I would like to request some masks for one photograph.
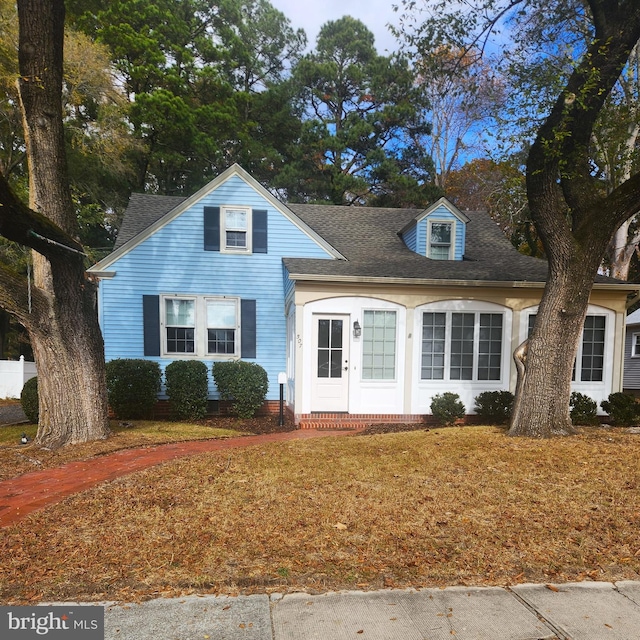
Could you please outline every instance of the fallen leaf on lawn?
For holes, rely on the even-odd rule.
[[[334,527],[335,528],[339,530],[346,530],[348,526],[342,523],[339,522],[335,524]]]

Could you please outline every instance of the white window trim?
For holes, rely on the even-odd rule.
[[[637,340],[637,337],[640,337],[640,332],[634,332],[631,336],[631,357],[634,358],[640,358],[640,349],[636,349],[636,346],[640,346],[636,344]]]
[[[240,254],[252,254],[252,209],[250,206],[238,205],[224,205],[220,207],[220,249],[221,253]],[[246,243],[246,247],[228,247],[226,240],[227,227],[226,229],[227,210],[240,210],[246,212],[247,216]]]
[[[422,382],[439,382],[469,384],[499,383],[504,377],[503,357],[505,348],[504,322],[504,312],[498,311],[459,310],[444,310],[436,311],[429,309],[424,309],[420,311],[422,327],[423,313],[444,313],[446,317],[445,322],[445,346],[443,371],[445,376],[441,379],[422,378],[422,338],[420,338],[420,349],[419,353],[420,363],[420,378]],[[494,314],[503,316],[500,361],[500,376],[496,379],[482,379],[478,377],[480,336],[480,314]],[[472,375],[471,379],[451,378],[451,362],[452,320],[452,316],[459,313],[473,315],[474,321]]]
[[[240,298],[232,296],[210,296],[187,294],[160,294],[161,357],[179,359],[235,360],[240,357],[241,336],[240,315],[241,311],[240,304]],[[208,353],[207,348],[208,340],[207,327],[207,303],[215,300],[234,301],[236,306],[235,349],[234,354],[226,354]],[[166,300],[174,300],[193,300],[195,305],[194,353],[171,352],[167,350]]]
[[[388,383],[397,382],[398,376],[398,350],[399,346],[398,339],[398,332],[399,316],[396,309],[363,307],[362,310],[362,340],[364,343],[364,318],[365,312],[374,312],[378,311],[383,312],[391,312],[395,314],[394,362],[394,374],[393,378],[364,378],[364,348],[362,348],[360,369],[361,373],[361,381],[365,383]]]
[[[454,388],[469,387],[487,389],[500,389],[509,384],[511,351],[512,311],[507,307],[489,302],[469,300],[448,300],[422,305],[416,308],[414,321],[415,349],[415,375],[419,388],[445,388],[449,390]],[[472,380],[450,379],[451,337],[451,317],[452,313],[475,313],[474,326],[474,352]],[[446,321],[444,379],[422,379],[422,338],[423,316],[424,312],[446,313]],[[479,317],[481,313],[501,314],[503,318],[502,327],[502,350],[500,362],[500,377],[496,380],[482,380],[477,378],[477,366],[479,354]]]
[[[456,221],[451,219],[432,218],[428,217],[427,222],[426,251],[427,257],[431,258],[432,253],[431,248],[431,230],[432,224],[449,224],[451,227],[451,241],[449,249],[449,255],[448,260],[455,260],[456,232]]]

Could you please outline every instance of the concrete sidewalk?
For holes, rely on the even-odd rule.
[[[524,584],[508,588],[492,587],[455,587],[443,589],[399,590],[330,593],[321,595],[298,593],[284,595],[218,596],[192,596],[176,599],[161,599],[130,605],[105,605],[105,640],[194,640],[198,639],[225,640],[391,640],[611,640],[640,640],[640,582],[588,582],[553,585]]]

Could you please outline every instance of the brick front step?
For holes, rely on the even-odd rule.
[[[431,416],[416,415],[410,414],[397,415],[381,414],[356,414],[334,413],[314,413],[310,414],[300,414],[296,416],[296,422],[299,429],[361,429],[369,425],[376,424],[386,424],[429,423]]]

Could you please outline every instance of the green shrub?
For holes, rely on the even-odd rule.
[[[225,361],[223,362],[214,362],[212,368],[214,381],[222,399],[231,401],[234,412],[241,418],[251,418],[264,402],[268,389],[268,377],[266,372],[259,364],[242,361]]]
[[[111,408],[116,416],[121,419],[137,419],[149,417],[157,401],[157,395],[160,389],[161,379],[161,372],[158,363],[142,359],[116,359],[106,363],[106,371],[108,398]]]
[[[432,399],[431,405],[431,411],[433,415],[441,425],[448,426],[453,425],[458,418],[464,418],[466,412],[465,407],[458,394],[450,392],[435,395]]]
[[[208,385],[208,369],[205,363],[198,361],[174,361],[165,368],[165,379],[166,389],[172,412],[178,418],[184,420],[196,420],[201,419],[206,415],[207,409]]]
[[[608,400],[604,400],[600,403],[602,408],[609,416],[614,425],[619,426],[629,426],[636,423],[639,415],[639,406],[636,402],[634,397],[621,392],[617,392],[609,395]]]
[[[24,385],[21,393],[20,400],[22,409],[30,423],[38,423],[39,415],[39,403],[38,392],[37,377],[32,377]]]
[[[475,412],[484,420],[491,424],[502,424],[508,421],[510,417],[514,400],[514,395],[509,391],[503,390],[501,391],[488,391],[480,393],[475,399]]]
[[[572,392],[570,398],[570,412],[571,420],[574,425],[593,425],[599,422],[597,414],[597,404],[595,400],[584,394],[577,392]]]

